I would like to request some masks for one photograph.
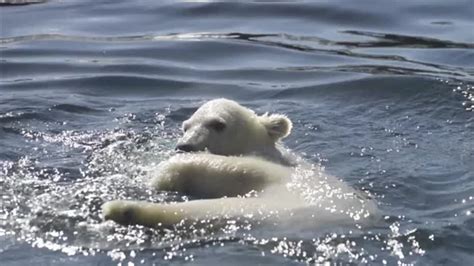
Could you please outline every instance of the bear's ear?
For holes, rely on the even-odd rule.
[[[285,115],[279,114],[274,114],[268,115],[268,113],[263,114],[265,115],[259,116],[259,121],[263,124],[266,129],[268,134],[275,142],[279,140],[280,139],[287,137],[290,133],[292,128],[292,122]]]

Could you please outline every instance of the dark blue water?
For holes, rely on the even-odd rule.
[[[0,265],[41,265],[166,264],[235,265],[258,264],[292,264],[321,262],[367,264],[473,265],[474,255],[474,6],[472,1],[257,1],[238,2],[187,1],[69,1],[0,7],[1,38],[0,121]],[[171,154],[182,121],[205,101],[217,97],[231,98],[259,112],[279,112],[287,114],[294,122],[294,131],[284,144],[311,162],[322,164],[327,171],[355,187],[373,194],[385,219],[383,224],[356,232],[340,230],[331,232],[295,227],[282,231],[263,226],[252,228],[232,226],[221,232],[161,232],[136,226],[124,227],[101,221],[99,207],[106,200],[123,198],[170,202],[176,195],[153,192],[145,184],[146,173]]]

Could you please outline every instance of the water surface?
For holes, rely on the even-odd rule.
[[[240,2],[188,1],[81,1],[69,0],[0,8],[1,35],[0,120],[0,260],[2,265],[24,265],[33,262],[43,265],[126,264],[182,264],[190,262],[201,265],[292,264],[323,262],[370,264],[396,263],[470,265],[474,259],[474,197],[474,38],[473,1],[255,1]],[[207,100],[218,97],[232,98],[260,113],[278,112],[287,114],[294,122],[294,132],[285,142],[287,147],[358,189],[370,192],[378,203],[384,219],[383,224],[358,231],[342,228],[326,231],[295,226],[285,230],[275,230],[270,226],[227,226],[225,232],[160,232],[139,227],[125,227],[101,221],[99,207],[103,202],[113,199],[139,199],[160,202],[180,199],[178,194],[153,192],[145,184],[146,173],[171,154],[183,120]]]

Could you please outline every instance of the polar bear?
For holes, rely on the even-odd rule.
[[[182,138],[178,140],[177,149],[188,152],[191,151],[202,151],[206,150],[210,153],[219,155],[230,156],[242,156],[253,155],[261,157],[271,161],[286,165],[290,165],[289,157],[283,154],[282,149],[278,147],[278,141],[286,137],[290,134],[292,127],[292,122],[285,115],[277,114],[257,116],[253,111],[240,105],[234,101],[223,99],[216,99],[208,102],[203,105],[187,120],[183,122],[182,127],[184,134]]]
[[[160,226],[169,227],[177,224],[184,220],[201,220],[215,218],[234,218],[248,215],[254,219],[276,213],[292,212],[308,208],[320,218],[319,222],[345,219],[354,220],[369,216],[374,209],[373,203],[336,178],[321,174],[320,169],[309,166],[281,147],[278,142],[290,134],[293,123],[283,114],[267,114],[259,115],[231,100],[223,99],[215,99],[204,104],[187,120],[182,123],[183,136],[178,140],[176,148],[182,152],[159,164],[158,169],[151,174],[151,185],[158,190],[176,191],[192,197],[191,201],[175,203],[149,203],[137,201],[110,201],[102,206],[104,218],[123,224],[139,224],[147,226]],[[310,182],[301,183],[301,176],[305,176],[305,180]]]

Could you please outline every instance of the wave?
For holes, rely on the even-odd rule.
[[[47,0],[1,0],[0,2],[0,6],[14,6],[23,5],[38,4],[47,2]]]
[[[371,48],[398,47],[410,47],[423,49],[446,48],[462,48],[469,49],[474,48],[474,43],[465,43],[426,37],[404,35],[389,33],[351,30],[343,30],[342,33],[373,38],[375,41],[337,41],[315,36],[294,35],[286,33],[266,33],[258,34],[237,32],[225,33],[205,32],[183,33],[172,33],[164,35],[155,35],[151,34],[131,36],[87,36],[56,34],[37,34],[0,38],[0,44],[5,44],[36,41],[59,41],[102,42],[126,42],[149,41],[189,41],[230,39],[267,44],[300,51],[310,51],[317,50],[315,47],[300,45],[290,42],[300,42],[311,43],[324,46],[339,46],[347,48],[352,48],[357,47],[362,48],[373,47]],[[273,40],[266,40],[266,38],[273,38]]]
[[[41,34],[12,37],[0,38],[0,43],[8,47],[14,44],[26,42],[50,41],[116,43],[116,44],[139,43],[141,47],[144,42],[151,44],[155,42],[181,42],[198,41],[192,45],[194,50],[198,47],[205,52],[214,49],[199,41],[209,41],[224,44],[239,44],[283,49],[289,52],[308,53],[318,55],[325,55],[355,59],[354,63],[349,65],[340,64],[335,66],[282,66],[276,69],[286,69],[294,71],[308,71],[313,70],[375,74],[387,74],[402,75],[411,74],[457,78],[471,79],[474,69],[463,65],[458,66],[442,62],[431,62],[405,56],[387,53],[374,53],[370,48],[437,49],[474,49],[474,43],[462,43],[430,38],[374,32],[347,30],[342,33],[373,38],[377,40],[351,41],[335,41],[313,36],[302,36],[286,34],[253,34],[236,32],[232,33],[190,33],[182,34],[178,33],[163,35],[113,36],[79,36],[56,34]],[[17,53],[6,52],[3,60],[3,64],[15,63],[22,52],[19,49]],[[35,54],[50,54],[52,50],[34,48]],[[260,54],[277,54],[278,51],[267,50]],[[147,53],[143,48],[137,52],[136,56]],[[147,62],[146,58],[134,58],[139,62]],[[89,50],[75,51],[76,56]],[[166,51],[155,50],[150,52],[159,54]],[[105,60],[98,57],[97,63]],[[373,61],[373,64],[367,64],[367,60]],[[54,51],[55,56],[59,56],[58,51]],[[25,49],[22,53],[29,53]],[[238,60],[234,56],[231,60]],[[235,65],[242,65],[240,61]],[[126,58],[131,59],[130,54]]]

